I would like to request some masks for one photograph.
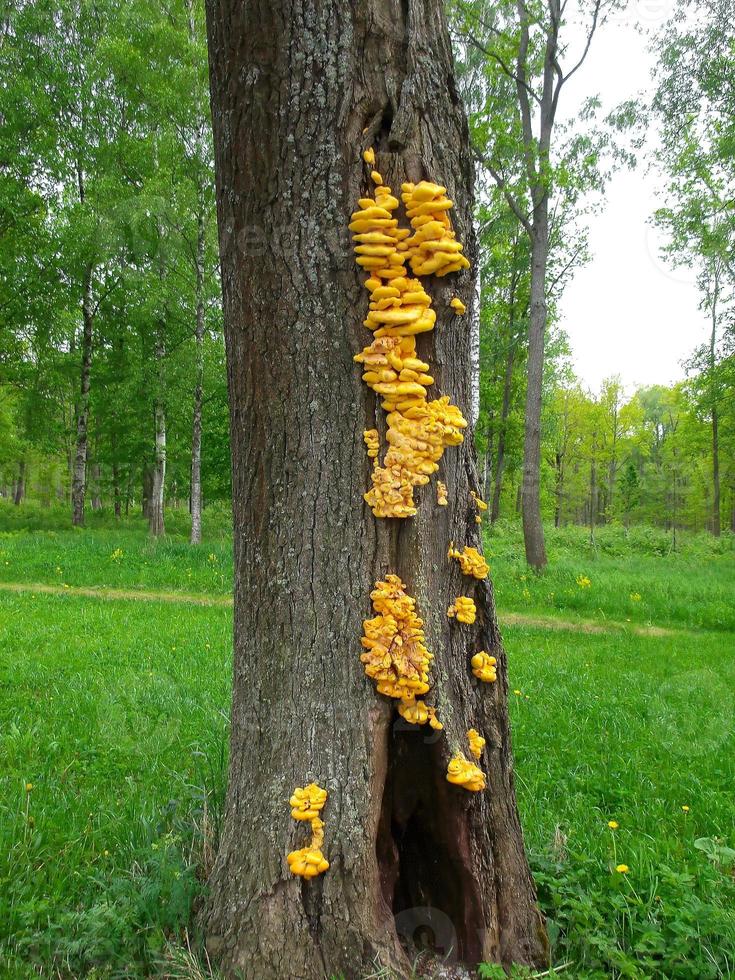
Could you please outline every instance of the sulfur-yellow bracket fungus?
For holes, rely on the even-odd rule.
[[[373,342],[354,358],[365,367],[362,378],[380,397],[387,414],[387,449],[382,465],[376,460],[372,475],[372,487],[364,496],[376,517],[408,518],[416,514],[413,489],[429,482],[446,447],[460,444],[467,424],[460,410],[445,397],[427,401],[427,388],[434,383],[427,364],[416,356],[416,335],[433,330],[436,318],[430,299],[419,280],[408,275],[407,262],[416,275],[443,275],[469,266],[451,226],[447,211],[453,206],[444,188],[426,181],[404,184],[402,197],[413,231],[400,227],[393,213],[400,203],[375,169],[370,174],[375,185],[374,197],[360,198],[349,225],[355,244],[356,262],[370,274],[365,284],[371,295],[365,324],[373,333]],[[371,148],[362,155],[367,164],[374,167],[374,152]]]
[[[483,749],[487,741],[473,728],[467,731],[467,736],[470,752],[476,759],[480,758]]]
[[[375,681],[378,693],[401,701],[399,711],[406,720],[416,724],[424,724],[428,721],[433,728],[442,728],[433,710],[415,698],[428,692],[430,686],[428,672],[433,655],[426,649],[423,622],[417,615],[415,600],[406,593],[404,584],[397,575],[389,574],[384,581],[378,581],[371,595],[375,617],[363,623],[364,633],[362,644],[365,650],[361,657],[366,675]]]
[[[459,316],[463,315],[466,311],[466,307],[462,300],[457,297],[454,297],[449,304],[455,312],[455,314]]]
[[[484,651],[480,651],[471,657],[471,665],[473,675],[483,682],[488,683],[495,682],[497,678],[496,671],[497,659]]]
[[[426,705],[423,700],[416,700],[411,702],[402,701],[398,706],[398,714],[411,724],[423,725],[428,722],[433,729],[438,730],[442,730],[443,726],[436,716],[436,708]]]
[[[313,783],[303,788],[296,788],[290,799],[291,815],[296,821],[309,821],[312,833],[310,845],[289,853],[287,859],[290,871],[295,875],[310,879],[326,871],[329,867],[329,863],[324,856],[321,849],[324,841],[324,824],[319,815],[327,799],[327,791]]]
[[[475,519],[477,524],[482,524],[482,514],[488,509],[488,505],[473,491],[470,491],[470,496],[478,511]]]
[[[449,782],[470,791],[476,792],[484,789],[486,785],[485,775],[480,768],[466,758],[462,753],[457,753],[449,763],[446,777]]]
[[[448,554],[449,559],[455,559],[459,562],[462,573],[480,580],[486,578],[489,573],[489,567],[483,556],[473,547],[465,546],[461,552],[454,548],[454,544],[450,543]]]
[[[448,496],[446,484],[441,481],[437,481],[436,487],[437,503],[440,506],[448,506]]]
[[[379,451],[379,432],[375,429],[371,429],[363,431],[363,439],[366,445],[368,458],[377,458]]]
[[[457,621],[466,624],[470,625],[475,622],[476,614],[476,608],[474,600],[469,597],[460,596],[456,598],[454,602],[447,610],[447,616],[451,618],[456,617]]]

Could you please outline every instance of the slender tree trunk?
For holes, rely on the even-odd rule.
[[[526,560],[531,567],[541,570],[547,563],[540,500],[541,428],[542,390],[547,310],[545,287],[546,270],[548,254],[548,200],[545,194],[535,209],[532,243],[531,292],[528,351],[522,495],[522,512]]]
[[[512,304],[511,305],[511,324],[510,339],[506,361],[501,412],[501,419],[496,457],[496,466],[490,517],[491,523],[495,523],[499,519],[503,477],[504,473],[507,420],[509,415],[511,398],[515,345],[513,341],[513,327]]]
[[[321,2],[314,0],[209,0],[207,7],[231,421],[235,542],[234,680],[229,784],[222,835],[203,920],[208,947],[229,978],[311,980],[336,974],[355,979],[385,967],[406,978],[412,969],[398,937],[432,927],[449,954],[469,961],[544,962],[546,946],[524,853],[514,794],[507,707],[507,674],[489,582],[469,583],[446,558],[448,540],[481,544],[468,490],[479,490],[471,435],[443,456],[441,476],[450,489],[449,507],[437,507],[434,486],[419,491],[419,514],[408,521],[376,520],[361,500],[371,472],[360,433],[382,415],[351,358],[368,342],[366,293],[348,245],[348,217],[368,188],[361,150],[374,144],[384,179],[397,191],[404,179],[437,178],[457,203],[452,214],[458,237],[476,260],[471,223],[472,166],[466,124],[453,81],[451,51],[441,0]],[[365,677],[359,657],[362,618],[371,614],[369,591],[388,572],[400,574],[418,603],[435,660],[432,677],[445,730],[437,738],[397,723],[393,708]],[[418,353],[432,365],[437,392],[448,392],[468,417],[471,409],[470,336],[447,306],[455,291],[474,304],[470,275],[427,281],[438,316],[437,330],[421,336]],[[331,867],[320,879],[305,882],[289,875],[285,855],[305,840],[286,803],[293,789],[314,779],[327,789],[324,849]],[[446,765],[473,725],[489,740],[483,760],[488,791],[470,795],[445,781]],[[475,594],[479,615],[474,628],[457,628],[445,616],[450,600],[462,592]],[[484,686],[473,681],[467,659],[480,648],[495,652],[499,662],[498,683]]]
[[[72,475],[72,525],[80,526],[84,524],[84,513],[86,490],[86,476],[88,445],[89,399],[91,372],[93,332],[92,293],[92,266],[87,266],[84,276],[82,302],[83,329],[81,351],[80,393],[77,410],[76,441]]]
[[[154,462],[152,477],[151,495],[149,505],[149,532],[155,536],[162,536],[165,532],[164,509],[164,496],[166,465],[166,415],[162,392],[164,387],[161,381],[154,405],[154,435],[155,441]]]
[[[153,467],[147,462],[143,465],[142,477],[141,500],[141,508],[143,517],[149,520],[151,515],[151,503],[153,492]]]
[[[595,530],[598,507],[597,464],[596,459],[596,433],[593,433],[592,450],[592,455],[590,467],[589,502],[589,517],[590,539],[593,545],[595,540]]]
[[[196,374],[193,409],[190,506],[191,514],[191,544],[201,543],[201,524],[202,502],[201,467],[202,415],[203,380],[204,298],[203,294],[205,231],[203,211],[199,211],[198,222],[197,252],[196,265],[196,319],[195,332],[196,354]]]
[[[101,468],[99,463],[94,463],[91,468],[91,473],[93,484],[93,491],[91,505],[93,511],[99,511],[102,506],[102,502],[100,490],[101,478]]]
[[[557,450],[555,458],[556,479],[555,480],[555,514],[554,519],[555,527],[560,528],[563,496],[564,478],[564,456]]]
[[[25,491],[27,475],[27,465],[25,460],[21,460],[19,464],[17,482],[14,491],[14,503],[17,507],[21,503],[25,495]]]
[[[710,342],[709,363],[711,377],[712,395],[711,421],[712,429],[713,494],[712,513],[712,532],[715,537],[719,537],[721,533],[721,504],[719,446],[719,408],[717,394],[717,380],[715,375],[716,361],[717,309],[719,286],[719,281],[716,276],[714,295],[712,305],[711,321],[712,325]]]

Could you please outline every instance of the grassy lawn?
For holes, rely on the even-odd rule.
[[[170,946],[188,925],[219,820],[226,764],[231,614],[227,607],[79,597],[63,585],[225,596],[231,584],[230,542],[221,523],[198,549],[187,545],[183,520],[169,525],[180,532],[159,543],[149,541],[138,521],[74,532],[49,524],[23,531],[15,513],[0,507],[0,583],[27,583],[23,592],[0,591],[0,977],[101,977],[194,976],[172,965]],[[506,530],[488,540],[500,608],[517,616],[504,631],[510,659],[517,786],[528,847],[561,976],[580,978],[633,977],[711,978],[735,976],[735,798],[735,560],[730,539],[719,548],[694,538],[669,557],[657,531],[642,540],[600,531],[596,552],[574,531],[550,538],[551,570],[539,579],[524,572],[517,533]],[[549,617],[584,629],[538,629],[533,618]],[[635,632],[635,624],[666,627],[663,635]],[[55,585],[61,594],[33,593],[32,583]]]

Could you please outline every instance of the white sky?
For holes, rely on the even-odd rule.
[[[648,221],[659,202],[660,176],[647,170],[645,160],[640,157],[637,169],[618,171],[609,182],[602,210],[589,218],[591,262],[579,270],[561,298],[561,324],[570,338],[574,367],[585,386],[597,391],[603,379],[617,373],[627,388],[656,383],[668,384],[685,376],[681,363],[706,336],[707,323],[698,307],[699,297],[691,271],[671,268],[658,256],[661,238]],[[630,0],[627,11],[602,26],[594,37],[588,59],[562,92],[559,109],[563,118],[574,115],[580,103],[590,95],[599,94],[602,102],[602,115],[621,102],[651,89],[651,69],[655,60],[647,50],[646,32],[655,31],[670,15],[674,0]],[[566,63],[575,63],[584,39],[580,32],[579,42],[572,43]]]

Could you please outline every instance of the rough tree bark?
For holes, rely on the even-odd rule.
[[[191,544],[201,543],[201,523],[202,501],[201,468],[203,373],[204,366],[203,353],[204,325],[204,262],[205,236],[204,213],[201,209],[198,216],[196,262],[196,314],[195,333],[196,355],[196,375],[193,406],[192,443],[191,458],[191,490],[190,497],[191,519]],[[199,204],[203,209],[203,201]]]
[[[356,201],[368,189],[360,151],[375,145],[379,169],[395,191],[404,179],[432,178],[446,185],[456,204],[452,219],[471,259],[477,259],[471,224],[472,169],[465,118],[454,85],[451,53],[441,0],[267,0],[208,0],[207,7],[232,444],[235,569],[234,675],[230,775],[223,830],[203,920],[208,946],[228,977],[315,979],[337,974],[356,979],[385,965],[404,978],[411,969],[398,935],[433,928],[438,942],[465,961],[544,962],[547,946],[527,864],[516,806],[507,707],[507,674],[490,583],[464,579],[445,554],[449,540],[481,544],[468,491],[479,489],[471,435],[444,456],[441,475],[450,488],[449,507],[437,507],[434,486],[420,489],[419,514],[409,521],[375,520],[362,498],[371,474],[361,435],[384,416],[351,357],[368,342],[366,294],[350,248],[347,225]],[[391,571],[403,576],[426,624],[436,703],[446,729],[436,737],[403,724],[365,676],[359,658],[363,619],[372,614],[369,595],[375,581]],[[471,393],[469,320],[451,316],[448,301],[456,291],[469,307],[475,300],[471,275],[426,281],[437,311],[437,328],[419,339],[419,355],[429,361],[436,381],[431,397],[447,392],[469,417]],[[313,779],[328,790],[324,850],[332,867],[311,883],[289,876],[285,854],[304,843],[304,831],[290,818],[289,794]],[[445,780],[447,763],[473,725],[486,737],[487,791],[473,795]],[[483,686],[470,675],[469,656],[483,648],[499,657],[498,683]],[[479,616],[473,628],[451,625],[445,610],[458,594],[475,594]]]

